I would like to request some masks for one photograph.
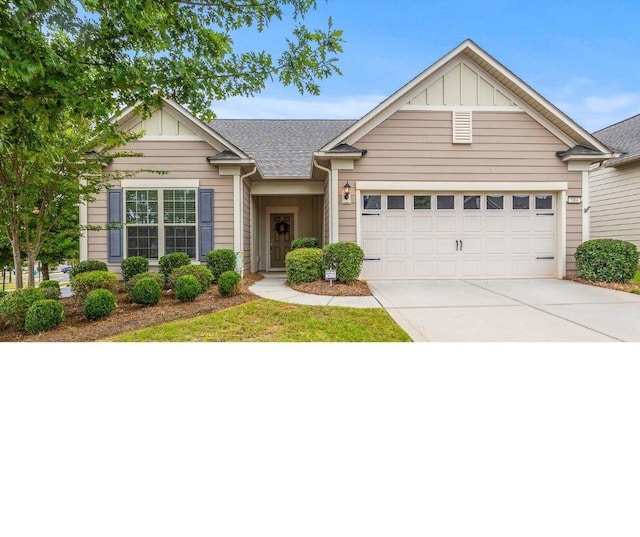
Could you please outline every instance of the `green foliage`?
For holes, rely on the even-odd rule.
[[[165,284],[165,279],[163,275],[157,272],[144,272],[146,273],[137,274],[133,276],[124,284],[124,288],[127,295],[129,299],[134,300],[133,290],[136,283],[142,279],[153,279],[162,289]]]
[[[121,263],[121,269],[124,282],[126,282],[135,275],[143,273],[148,272],[149,268],[149,263],[147,258],[140,256],[134,256],[123,259]]]
[[[159,302],[161,295],[161,291],[162,289],[158,282],[151,278],[143,278],[136,282],[133,288],[133,300],[138,304],[146,306],[151,306],[155,305]]]
[[[75,278],[77,275],[88,272],[97,271],[102,271],[107,272],[108,270],[106,263],[96,260],[85,260],[87,261],[82,261],[77,264],[73,266],[69,274],[71,279]]]
[[[207,267],[213,275],[213,281],[217,282],[223,272],[235,270],[236,264],[236,255],[234,251],[229,249],[216,249],[208,252],[205,257],[205,262]]]
[[[203,291],[200,283],[196,277],[190,274],[184,274],[176,279],[174,289],[174,291],[176,298],[183,302],[192,301]]]
[[[46,299],[59,299],[61,296],[61,292],[59,282],[54,280],[45,280],[40,283],[38,288],[43,291]]]
[[[27,312],[25,320],[25,330],[29,333],[37,333],[49,330],[63,323],[65,318],[64,307],[60,302],[54,299],[46,299],[37,301],[30,306]]]
[[[187,265],[174,269],[169,278],[169,288],[175,288],[175,283],[181,276],[189,274],[195,277],[198,281],[201,288],[201,292],[205,292],[209,288],[213,281],[213,276],[210,270],[205,265]]]
[[[89,292],[84,301],[83,308],[84,316],[89,320],[97,320],[105,317],[111,314],[115,309],[117,305],[114,293],[106,289],[94,289],[93,291]]]
[[[36,302],[45,299],[45,295],[42,290],[34,288],[22,288],[14,291],[0,300],[0,318],[18,328],[24,328],[24,325],[28,309]]]
[[[639,255],[637,247],[629,242],[613,239],[593,239],[582,243],[578,246],[574,255],[579,277],[592,281],[609,282],[628,282],[634,277],[638,269]]]
[[[71,287],[74,295],[78,303],[83,304],[86,298],[90,292],[99,289],[107,290],[114,294],[116,293],[118,280],[116,275],[111,273],[98,270],[79,274],[71,280]]]
[[[291,250],[302,248],[319,248],[319,242],[317,238],[313,237],[302,237],[296,239],[291,242]]]
[[[333,267],[336,271],[337,282],[348,284],[357,280],[361,272],[364,259],[364,251],[357,244],[349,242],[330,243],[324,247],[322,252],[322,271]]]
[[[241,279],[240,275],[234,271],[224,271],[220,276],[218,283],[218,291],[221,296],[229,296],[237,292],[238,286]]]
[[[296,285],[307,282],[312,282],[321,278],[321,270],[322,250],[318,248],[298,248],[287,253],[285,259],[285,266],[288,280],[290,284]]]
[[[165,281],[168,281],[169,277],[173,270],[179,267],[189,265],[191,264],[191,260],[187,254],[182,252],[176,252],[162,256],[159,260],[159,272],[164,275]]]

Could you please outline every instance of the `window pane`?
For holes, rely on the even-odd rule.
[[[195,190],[166,190],[163,192],[164,200],[164,223],[189,224],[196,224],[195,197]]]
[[[553,209],[552,202],[552,195],[548,195],[535,195],[535,209]]]
[[[127,228],[127,257],[136,256],[141,256],[150,259],[158,259],[158,228],[155,226],[137,226]]]
[[[363,206],[364,210],[377,210],[381,209],[381,195],[363,195]]]
[[[463,204],[464,210],[479,210],[481,207],[481,199],[480,195],[465,195],[463,199]]]
[[[405,197],[402,195],[387,195],[387,209],[394,210],[403,210],[405,207]]]
[[[414,210],[427,210],[431,209],[431,195],[414,195]]]
[[[489,210],[502,210],[504,207],[504,196],[500,195],[487,195],[486,200],[486,208]]]
[[[512,200],[513,205],[513,209],[515,210],[530,209],[529,202],[529,195],[512,195],[513,201]]]
[[[165,254],[180,252],[186,253],[190,258],[195,259],[196,257],[196,226],[167,226],[165,229]]]
[[[126,192],[125,201],[126,224],[158,224],[158,192],[154,190],[130,190]]]
[[[437,209],[455,209],[454,195],[437,195]]]

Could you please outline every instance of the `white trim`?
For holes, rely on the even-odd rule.
[[[162,179],[151,178],[147,179],[125,179],[121,180],[121,188],[126,189],[140,188],[149,189],[172,189],[170,188],[180,189],[199,188],[200,183],[198,179]]]
[[[197,136],[189,135],[144,135],[135,141],[205,141],[201,137]]]
[[[85,229],[88,224],[88,207],[86,202],[81,202],[79,205],[79,224],[81,228],[81,232],[79,238],[79,261],[84,261],[88,260],[88,236],[89,230]],[[81,179],[82,184],[86,184],[86,180]]]
[[[339,207],[338,198],[340,194],[338,188],[339,174],[339,170],[333,168],[333,161],[332,163],[330,190],[330,204],[331,208],[330,213],[331,220],[330,221],[330,243],[334,243],[339,241]]]
[[[269,180],[264,182],[254,181],[251,186],[251,193],[254,195],[320,195],[324,194],[324,186],[323,181],[308,181],[310,180],[292,182],[290,181],[283,181]]]
[[[242,183],[240,175],[233,175],[233,191],[234,213],[234,237],[233,241],[234,245],[234,251],[237,253],[243,251],[242,230],[243,219],[242,194]]]
[[[566,247],[567,241],[566,237],[567,229],[566,221],[567,201],[567,194],[566,190],[558,192],[557,210],[559,227],[556,249],[557,247],[557,257],[556,274],[558,279],[563,279],[566,275]]]
[[[401,107],[400,110],[411,111],[467,111],[492,112],[527,113],[517,106],[502,106],[480,105],[475,106],[469,105],[412,105],[408,104]]]
[[[590,205],[589,186],[589,171],[587,170],[582,172],[582,243],[590,239],[590,220],[589,209]]]
[[[361,190],[374,191],[442,191],[459,192],[463,191],[474,192],[497,191],[546,191],[550,192],[561,191],[565,191],[569,188],[567,182],[468,182],[421,181],[357,181],[353,187],[357,192]]]
[[[271,229],[270,222],[271,214],[276,213],[292,213],[294,218],[294,230],[292,240],[298,238],[298,214],[299,208],[294,206],[267,206],[265,209],[265,223],[264,228],[266,232],[265,250],[266,268],[267,271],[281,271],[286,269],[279,267],[272,269],[270,264],[271,262],[270,250],[271,236]]]

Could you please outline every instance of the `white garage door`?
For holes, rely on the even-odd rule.
[[[363,248],[365,253],[363,277],[371,279],[380,278],[501,278],[554,277],[556,264],[556,199],[553,193],[424,193],[420,192],[402,193],[362,192],[360,212]]]

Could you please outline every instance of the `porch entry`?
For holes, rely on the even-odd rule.
[[[294,236],[294,217],[293,213],[272,213],[270,217],[270,268],[285,268],[285,255],[289,252],[292,240]]]

